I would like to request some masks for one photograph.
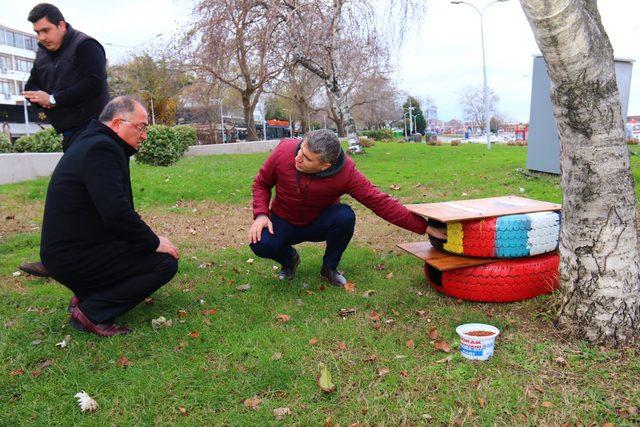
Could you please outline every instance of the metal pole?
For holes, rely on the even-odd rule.
[[[402,119],[403,121],[404,129],[404,133],[405,139],[407,136],[407,128],[406,124],[407,126],[406,119],[406,114],[403,114],[403,119]]]
[[[221,100],[218,100],[220,105],[220,112],[221,128],[222,142],[225,143],[226,143],[225,133],[223,115],[222,104]]]
[[[490,130],[490,121],[489,106],[488,91],[486,67],[484,40],[483,15],[487,8],[494,3],[509,1],[507,0],[495,0],[487,4],[481,11],[474,5],[465,1],[453,0],[451,4],[465,4],[471,6],[479,15],[480,19],[481,39],[483,70],[483,83],[484,105],[485,122],[486,142],[488,149],[491,149]]]
[[[25,124],[25,131],[27,136],[30,136],[29,126],[28,109],[27,104],[27,100],[24,96],[23,99],[23,109]],[[22,82],[22,86],[23,86],[22,90],[24,93],[25,89],[25,82]]]
[[[490,128],[490,124],[489,101],[488,96],[487,75],[486,70],[485,49],[484,42],[483,19],[483,11],[480,15],[481,43],[482,49],[483,73],[483,83],[484,103],[485,123],[486,143],[488,149],[491,149]]]
[[[412,113],[411,113],[413,108],[411,102],[411,98],[409,98],[409,105],[408,109],[410,125],[410,134],[413,135],[413,128]]]
[[[263,140],[267,141],[266,128],[266,121],[265,110],[265,106],[263,102],[262,104],[262,112],[263,130]]]

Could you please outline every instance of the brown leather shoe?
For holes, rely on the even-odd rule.
[[[347,279],[339,272],[336,270],[331,270],[325,267],[322,267],[320,275],[324,279],[330,282],[334,286],[339,287],[343,287],[347,283]]]
[[[80,303],[80,299],[75,295],[73,295],[70,300],[69,303],[67,311],[70,313],[72,312],[74,308],[76,308],[79,303]]]
[[[110,337],[116,335],[123,335],[132,332],[130,328],[123,326],[116,325],[112,323],[95,324],[88,319],[77,306],[71,312],[70,326],[78,330],[93,333],[99,336],[106,337]]]
[[[49,274],[45,266],[40,262],[26,263],[22,263],[19,267],[19,269],[28,274],[39,277],[49,277]]]

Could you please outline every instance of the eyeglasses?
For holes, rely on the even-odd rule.
[[[134,123],[128,120],[120,118],[121,121],[126,122],[130,124],[135,128],[141,133],[146,133],[149,125],[150,124],[146,123],[134,124]]]

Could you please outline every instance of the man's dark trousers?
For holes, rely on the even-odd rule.
[[[329,207],[316,219],[308,225],[298,226],[289,223],[274,213],[270,216],[275,234],[270,234],[268,228],[263,229],[260,241],[250,245],[254,253],[259,257],[272,259],[286,267],[290,267],[295,252],[292,246],[306,241],[315,242],[327,241],[326,250],[323,259],[323,266],[332,270],[337,270],[342,254],[346,249],[353,235],[355,224],[355,215],[350,206],[343,204],[337,204]]]
[[[78,265],[75,269],[70,266],[64,268],[58,265],[49,265],[51,261],[45,264],[54,278],[72,291],[80,300],[79,309],[94,323],[110,323],[117,317],[129,311],[161,287],[170,281],[176,273],[178,268],[178,262],[168,254],[160,253],[148,253],[125,249],[116,256],[108,258],[101,262],[84,263],[82,257],[78,256]],[[94,248],[94,251],[107,253],[115,249],[123,249],[129,245],[119,242]],[[115,245],[119,248],[108,247]]]

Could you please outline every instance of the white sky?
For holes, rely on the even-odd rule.
[[[436,101],[439,119],[461,118],[461,110],[458,104],[458,93],[465,85],[482,85],[482,67],[479,19],[478,14],[468,5],[452,5],[449,0],[428,0],[428,14],[421,22],[415,22],[413,34],[409,35],[395,60],[397,81],[400,88],[417,97],[431,96]],[[108,45],[108,43],[127,46],[168,42],[179,27],[190,19],[191,2],[187,0],[111,0],[107,1],[83,0],[54,0],[69,22],[76,28],[93,36],[106,47],[108,60],[115,64],[124,58],[132,49]],[[484,14],[488,82],[500,98],[498,110],[517,120],[528,122],[531,90],[532,55],[539,52],[518,0],[493,4]],[[598,5],[617,58],[640,59],[640,0],[600,0]],[[6,26],[32,32],[26,17],[37,1],[0,0],[0,23]],[[640,79],[635,72],[632,78],[629,111],[630,115],[640,115]],[[481,8],[490,0],[466,0]],[[157,33],[164,33],[161,37],[150,41]]]

